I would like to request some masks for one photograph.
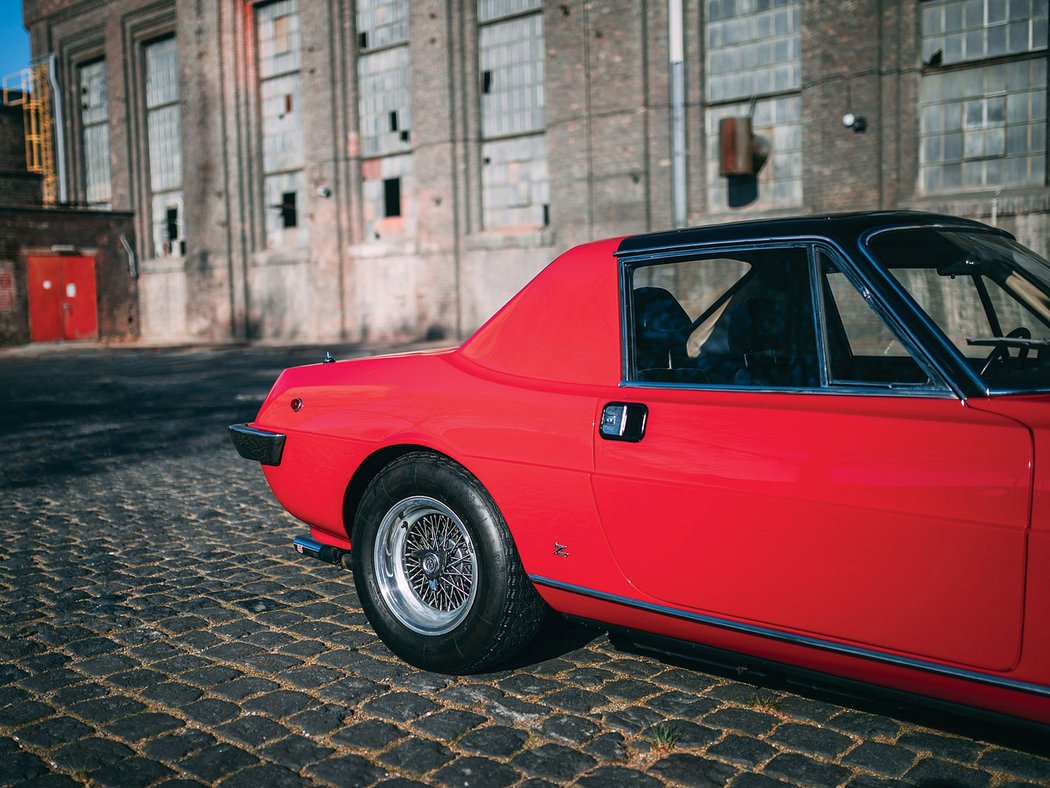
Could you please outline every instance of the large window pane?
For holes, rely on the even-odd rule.
[[[256,7],[256,24],[260,86],[261,120],[266,243],[268,247],[301,246],[306,244],[306,227],[303,221],[304,197],[302,166],[304,161],[301,99],[299,21],[297,0],[280,0]]]
[[[181,117],[180,113],[177,50],[174,37],[147,44],[144,48],[146,95],[146,115],[153,257],[180,256],[185,253],[185,239],[183,215],[181,142]]]
[[[757,387],[818,387],[820,380],[807,254],[802,248],[778,248],[727,253],[684,262],[636,268],[631,275],[631,324],[632,374],[636,380],[701,385]]]
[[[101,60],[81,67],[79,71],[83,166],[86,202],[91,206],[101,208],[110,208],[111,189],[110,141],[108,119],[106,62]]]

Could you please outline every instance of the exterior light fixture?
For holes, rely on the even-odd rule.
[[[851,111],[847,111],[842,117],[841,121],[843,126],[847,128],[851,128],[855,133],[863,133],[867,127],[867,120],[862,116],[857,116]]]

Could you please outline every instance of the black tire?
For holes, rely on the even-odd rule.
[[[351,561],[356,589],[368,620],[388,648],[409,663],[431,671],[459,674],[483,671],[509,659],[532,639],[544,619],[546,607],[524,572],[507,525],[491,497],[468,471],[444,456],[415,451],[398,458],[380,471],[365,491],[353,525]]]

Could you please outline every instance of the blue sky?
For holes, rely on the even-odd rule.
[[[0,0],[0,78],[27,66],[29,62],[29,49],[28,36],[23,26],[22,19],[22,5],[21,0]]]

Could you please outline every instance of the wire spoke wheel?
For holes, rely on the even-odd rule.
[[[399,501],[387,511],[377,530],[373,554],[373,564],[379,591],[393,614],[402,625],[419,634],[433,636],[449,632],[463,620],[471,609],[478,588],[478,564],[475,547],[467,528],[451,509],[436,499],[426,496],[415,496]]]
[[[351,559],[355,584],[362,607],[375,631],[393,653],[425,670],[461,674],[490,669],[521,649],[532,638],[542,622],[546,606],[524,572],[510,531],[494,501],[478,480],[454,461],[428,452],[409,452],[391,461],[368,483],[354,518]]]

